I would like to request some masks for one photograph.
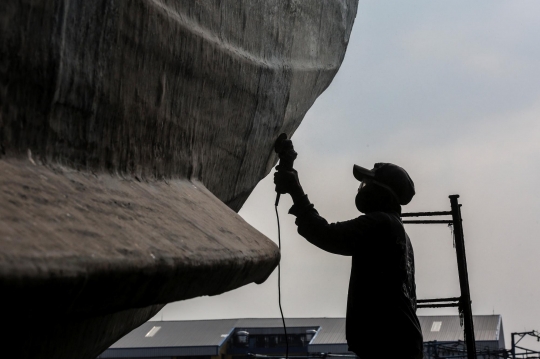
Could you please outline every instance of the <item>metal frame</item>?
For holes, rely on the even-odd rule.
[[[534,330],[527,332],[517,332],[511,333],[511,353],[512,359],[516,359],[516,355],[525,357],[525,354],[529,358],[539,358],[537,357],[530,357],[529,354],[540,354],[540,352],[521,347],[517,345],[524,337],[528,335],[537,338],[537,341],[540,341],[540,333]],[[526,351],[523,353],[516,353],[516,349],[520,349]],[[516,342],[516,336],[520,338]]]
[[[460,297],[417,300],[418,308],[458,307],[460,315],[463,321],[465,342],[467,350],[467,359],[477,359],[475,338],[470,295],[463,230],[460,206],[458,202],[459,195],[449,195],[451,211],[404,213],[400,217],[421,217],[451,215],[452,220],[403,220],[403,224],[448,224],[454,226],[454,236],[458,269],[460,288],[461,293]]]

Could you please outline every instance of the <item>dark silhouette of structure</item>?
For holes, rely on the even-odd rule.
[[[528,332],[517,332],[511,333],[511,348],[510,353],[512,359],[521,358],[526,358],[531,359],[536,358],[540,358],[540,352],[531,350],[517,345],[524,337],[529,336],[535,337],[540,343],[540,334],[537,330],[533,330]],[[523,351],[519,353],[515,349]],[[515,340],[517,336],[519,339]]]

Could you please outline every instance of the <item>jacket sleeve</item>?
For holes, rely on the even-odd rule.
[[[330,224],[321,216],[310,202],[306,194],[303,197],[295,201],[289,212],[297,217],[295,224],[298,226],[298,233],[316,246],[328,252],[341,255],[350,256],[354,254],[360,246],[365,248],[365,244],[371,241],[373,230],[377,224],[376,221],[368,216],[362,216],[348,221],[333,223]]]

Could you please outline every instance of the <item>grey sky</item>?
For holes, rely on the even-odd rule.
[[[368,167],[377,162],[392,162],[407,168],[416,185],[418,194],[403,211],[445,210],[449,208],[448,194],[460,194],[461,198],[474,314],[502,314],[507,340],[511,331],[540,329],[539,285],[540,253],[539,195],[540,169],[540,1],[489,0],[479,1],[373,1],[361,1],[345,59],[335,80],[316,102],[293,137],[298,156],[296,165],[303,187],[320,213],[330,221],[346,220],[358,216],[353,200],[359,183],[352,177],[352,165],[356,163]],[[309,244],[296,233],[293,217],[286,213],[292,202],[285,195],[280,204],[283,243],[282,288],[284,313],[289,317],[344,316],[351,259],[325,253]],[[277,301],[277,277],[275,272],[265,284],[247,286],[217,297],[193,299],[168,305],[155,319],[173,320],[238,317],[279,317]],[[419,298],[458,295],[457,271],[450,230],[443,225],[435,226],[406,227],[415,247],[417,266],[417,286]],[[249,223],[277,242],[272,174],[259,183],[240,213]],[[419,314],[455,313],[451,310],[421,310]]]

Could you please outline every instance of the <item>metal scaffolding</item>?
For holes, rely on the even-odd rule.
[[[444,224],[453,225],[458,270],[461,296],[460,297],[429,299],[418,300],[418,308],[458,307],[459,313],[464,325],[464,335],[467,353],[467,359],[477,359],[476,347],[469,286],[462,221],[460,206],[458,202],[459,195],[449,195],[451,208],[451,211],[433,212],[402,213],[401,217],[425,217],[451,215],[452,219],[438,220],[403,220],[403,224]]]

